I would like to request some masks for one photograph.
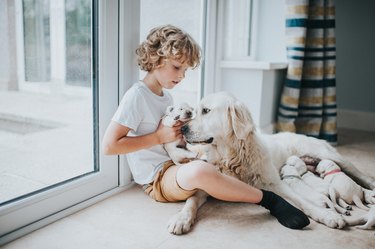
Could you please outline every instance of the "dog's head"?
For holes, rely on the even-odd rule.
[[[186,103],[181,103],[176,105],[167,107],[166,114],[169,117],[173,120],[175,121],[179,120],[183,122],[189,121],[189,120],[193,118],[193,108]]]
[[[183,127],[183,133],[186,139],[190,143],[214,143],[225,138],[229,134],[234,134],[237,139],[244,139],[255,130],[255,128],[250,113],[244,104],[239,101],[233,96],[225,92],[221,92],[209,95],[202,99],[196,109],[196,116],[189,124]]]

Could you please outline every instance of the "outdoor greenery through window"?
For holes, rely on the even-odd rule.
[[[92,45],[93,41],[92,24],[92,0],[16,0],[14,1],[0,1],[0,75],[0,203],[4,203],[90,172],[94,171],[94,146],[93,111],[96,104],[93,100],[92,71]]]

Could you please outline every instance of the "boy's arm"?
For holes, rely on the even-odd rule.
[[[104,154],[109,155],[113,155],[124,154],[132,152],[151,147],[155,145],[170,142],[182,137],[181,131],[182,123],[178,123],[175,127],[169,127],[165,126],[160,123],[156,131],[152,133],[140,136],[135,137],[131,137],[127,136],[130,128],[119,124],[113,121],[112,120],[107,129],[103,138],[102,145],[102,150]]]

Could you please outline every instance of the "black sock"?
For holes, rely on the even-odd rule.
[[[310,222],[307,216],[303,212],[296,208],[281,197],[273,192],[267,191],[262,189],[263,194],[263,198],[258,204],[264,207],[269,210],[272,215],[284,226],[293,229],[301,229],[309,224]]]

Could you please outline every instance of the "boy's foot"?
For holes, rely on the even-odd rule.
[[[258,204],[264,207],[269,210],[271,214],[279,221],[279,223],[286,227],[293,229],[301,229],[310,224],[309,219],[303,212],[292,205],[278,195],[272,192],[268,191],[262,189],[263,194],[263,198]]]

